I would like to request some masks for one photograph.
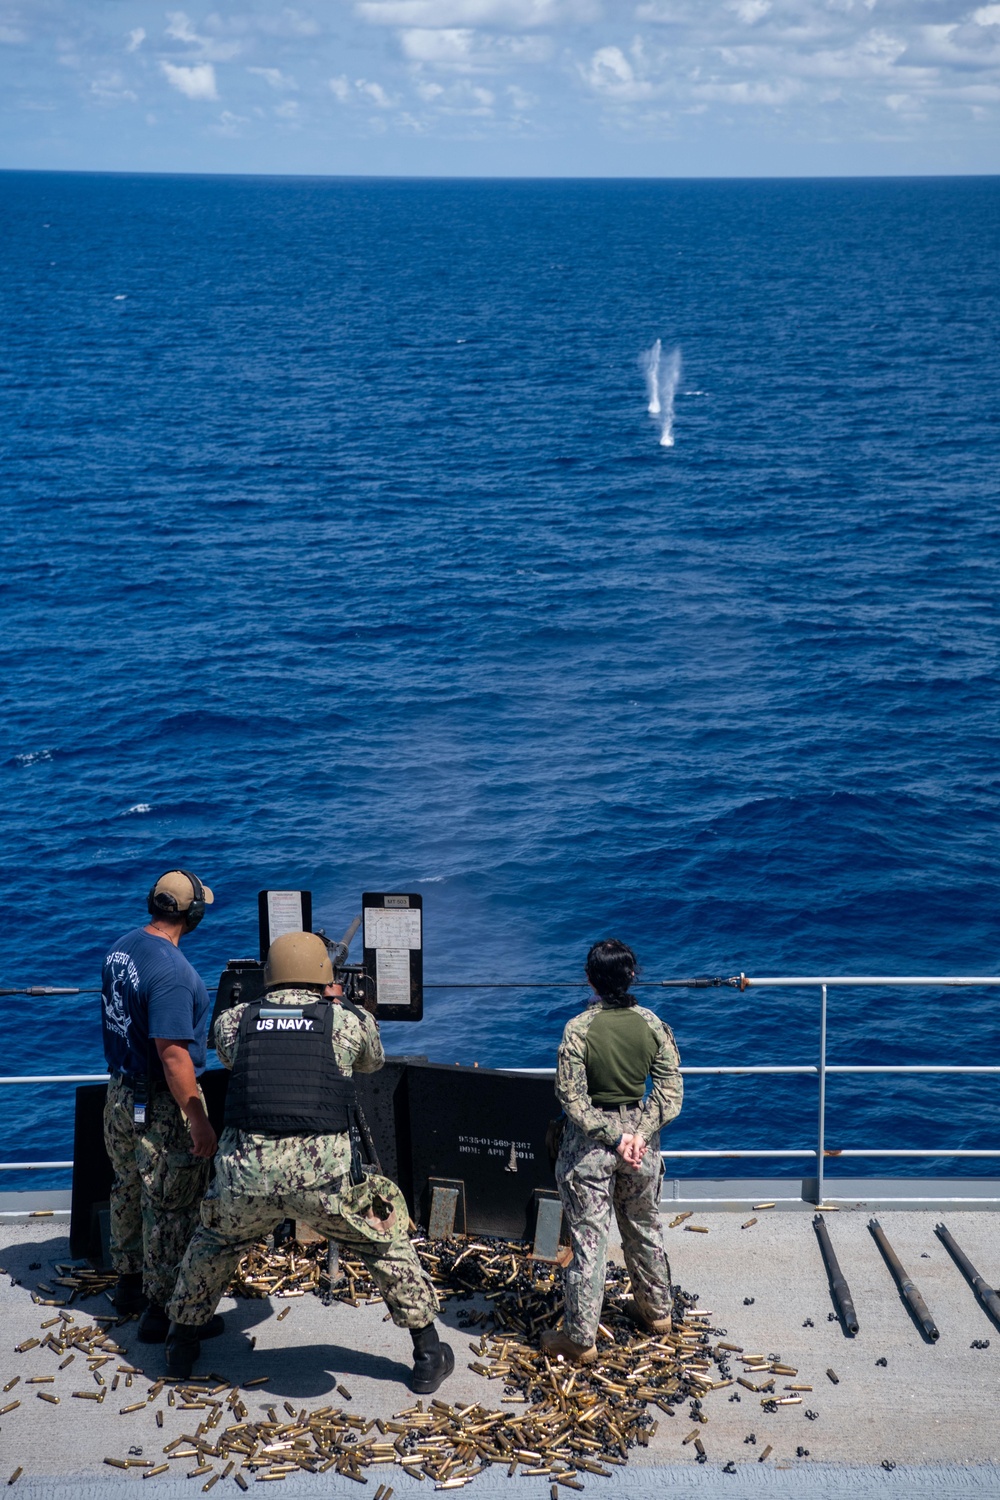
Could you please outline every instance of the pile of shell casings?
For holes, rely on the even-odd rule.
[[[78,1297],[86,1297],[102,1293],[111,1293],[117,1284],[117,1272],[61,1264],[56,1266],[57,1275],[53,1277],[51,1285],[44,1282],[38,1283],[36,1290],[32,1293],[32,1301],[41,1306],[68,1306]]]
[[[206,1491],[229,1476],[244,1490],[250,1481],[279,1481],[299,1472],[332,1472],[363,1483],[366,1469],[392,1465],[448,1489],[464,1487],[489,1465],[502,1464],[508,1475],[546,1475],[553,1485],[579,1490],[589,1475],[610,1477],[636,1444],[646,1446],[658,1425],[649,1408],[674,1416],[680,1404],[690,1400],[699,1460],[704,1458],[705,1394],[731,1384],[727,1348],[712,1339],[711,1314],[697,1310],[695,1297],[677,1294],[672,1334],[655,1336],[638,1332],[619,1309],[630,1287],[623,1269],[612,1266],[594,1366],[577,1366],[551,1359],[536,1346],[538,1332],[559,1322],[562,1307],[556,1267],[533,1260],[516,1241],[416,1241],[416,1247],[442,1297],[483,1299],[488,1309],[462,1310],[459,1320],[471,1328],[489,1324],[470,1345],[470,1368],[498,1386],[498,1405],[416,1401],[389,1420],[372,1420],[345,1408],[351,1392],[338,1385],[345,1406],[309,1409],[276,1399],[252,1417],[240,1388],[218,1374],[181,1381],[148,1380],[134,1367],[118,1361],[122,1353],[108,1326],[129,1319],[99,1318],[78,1326],[73,1315],[62,1311],[41,1325],[44,1337],[17,1345],[19,1353],[45,1349],[61,1357],[60,1370],[82,1355],[95,1384],[72,1395],[104,1405],[108,1393],[141,1381],[142,1389],[117,1396],[120,1415],[155,1408],[158,1428],[180,1416],[186,1428],[155,1457],[106,1457],[114,1468],[138,1468],[146,1478],[182,1469]],[[324,1288],[327,1246],[291,1244],[277,1251],[261,1244],[245,1257],[232,1290],[238,1295],[285,1297]],[[378,1300],[378,1294],[360,1264],[342,1259],[338,1301]],[[50,1385],[54,1377],[35,1377],[31,1384]],[[245,1384],[259,1387],[266,1375]]]
[[[262,1298],[272,1296],[293,1297],[320,1290],[321,1265],[318,1252],[321,1247],[324,1263],[327,1255],[327,1246],[300,1246],[293,1241],[279,1249],[275,1249],[265,1242],[256,1245],[241,1258],[229,1290],[231,1295],[252,1298]]]

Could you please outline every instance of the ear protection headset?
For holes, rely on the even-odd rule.
[[[192,901],[185,911],[179,912],[176,899],[170,892],[156,892],[156,882],[150,890],[147,899],[147,910],[151,916],[173,919],[181,917],[184,923],[185,931],[190,932],[199,924],[205,913],[204,889],[198,877],[186,870],[178,871],[190,881],[193,893]]]

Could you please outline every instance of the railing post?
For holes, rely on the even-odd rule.
[[[819,1082],[817,1168],[816,1178],[817,1186],[817,1205],[824,1203],[825,1192],[824,1179],[825,1145],[826,1068],[827,1064],[827,987],[824,983],[821,988],[820,1044],[818,1074]]]

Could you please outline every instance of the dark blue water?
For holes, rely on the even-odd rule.
[[[998,456],[998,180],[543,183],[211,179],[9,174],[0,176],[0,442],[4,497],[0,789],[5,984],[94,985],[106,944],[141,915],[150,878],[177,863],[197,870],[219,899],[186,951],[211,984],[228,958],[255,951],[258,888],[306,885],[328,930],[346,928],[366,888],[424,893],[427,979],[575,979],[591,940],[617,933],[637,946],[647,979],[687,973],[980,973],[998,972]],[[996,992],[835,993],[830,1004],[832,1062],[1000,1062]],[[829,1145],[996,1148],[995,1081],[831,1081]],[[387,1045],[454,1062],[549,1064],[573,995],[517,990],[431,993],[420,1029],[388,1028]],[[690,1064],[814,1061],[818,1039],[816,994],[711,990],[655,995]],[[815,1081],[694,1081],[670,1143],[678,1149],[813,1145]],[[4,1073],[99,1067],[96,998],[0,1001]],[[3,1160],[66,1154],[70,1114],[62,1095],[3,1090]],[[684,352],[671,449],[648,414],[638,356],[658,338]]]

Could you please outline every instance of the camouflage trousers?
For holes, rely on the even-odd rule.
[[[165,1086],[154,1089],[147,1103],[145,1126],[134,1124],[133,1088],[123,1080],[111,1078],[104,1115],[104,1141],[114,1174],[110,1197],[110,1235],[112,1264],[119,1274],[142,1272],[144,1291],[151,1302],[163,1307],[172,1291],[178,1267],[198,1219],[198,1209],[208,1183],[210,1162],[191,1155],[191,1141],[186,1119]]]
[[[575,1342],[591,1346],[595,1341],[604,1301],[607,1252],[613,1207],[620,1231],[625,1264],[631,1280],[633,1298],[644,1315],[651,1319],[668,1316],[672,1306],[670,1270],[663,1244],[659,1207],[663,1171],[658,1134],[651,1139],[640,1169],[630,1168],[615,1151],[598,1143],[568,1121],[556,1165],[556,1178],[569,1230],[573,1259],[563,1272],[565,1333]],[[622,1133],[633,1133],[641,1111],[622,1107],[620,1111]]]
[[[217,1180],[201,1205],[201,1222],[184,1255],[168,1310],[172,1320],[188,1325],[201,1325],[211,1317],[243,1254],[287,1217],[304,1221],[318,1233],[336,1241],[351,1256],[362,1261],[382,1295],[397,1327],[416,1329],[431,1324],[439,1307],[436,1293],[405,1232],[386,1244],[364,1237],[340,1215],[341,1200],[349,1185],[349,1178],[332,1180],[327,1191],[275,1192],[266,1196],[236,1196],[220,1190]]]

